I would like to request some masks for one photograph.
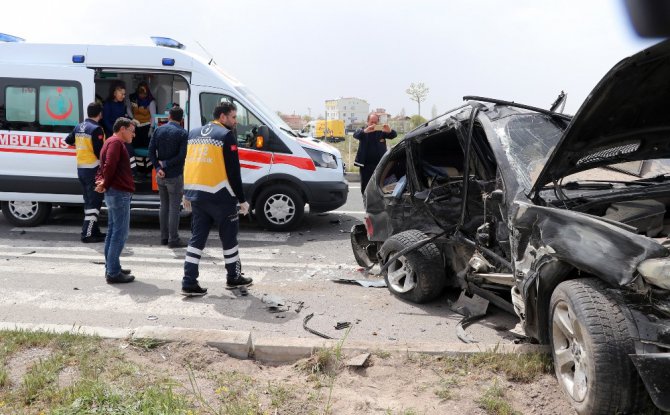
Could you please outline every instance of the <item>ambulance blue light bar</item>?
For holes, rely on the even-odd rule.
[[[175,59],[171,58],[163,58],[162,61],[163,66],[174,66],[175,62]]]
[[[25,39],[18,37],[2,33],[0,33],[0,41],[3,42],[23,42],[26,40]]]
[[[152,36],[151,38],[155,45],[160,46],[179,49],[185,49],[185,45],[184,45],[177,41],[173,39],[166,37],[162,37]]]
[[[75,63],[84,63],[85,61],[85,56],[83,55],[73,55],[72,58],[72,62]]]

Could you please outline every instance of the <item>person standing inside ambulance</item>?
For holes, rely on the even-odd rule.
[[[219,227],[219,235],[223,248],[225,266],[227,273],[227,287],[232,288],[251,285],[253,279],[242,276],[241,265],[238,249],[239,214],[246,215],[249,210],[249,205],[246,201],[243,192],[236,134],[234,132],[237,122],[236,116],[237,108],[233,103],[225,102],[214,108],[214,121],[189,131],[184,174],[185,199],[190,203],[192,211],[192,235],[186,251],[182,284],[182,296],[204,296],[208,290],[200,286],[197,280],[199,275],[198,266],[213,222],[217,222]]]
[[[126,90],[123,83],[117,82],[116,84],[112,85],[109,96],[103,105],[103,117],[102,121],[106,136],[109,137],[113,135],[113,127],[117,119],[122,117],[132,119],[132,111],[128,106],[126,100]],[[131,168],[133,172],[133,176],[136,176],[136,163],[134,149],[131,143],[125,145],[130,158]]]
[[[137,126],[136,135],[132,145],[136,148],[147,148],[149,145],[150,130],[156,113],[156,103],[149,89],[147,82],[143,81],[138,84],[136,92],[130,95],[130,102],[133,119],[137,121]]]
[[[104,143],[105,135],[100,123],[102,116],[102,105],[94,102],[89,104],[87,108],[87,117],[84,122],[76,126],[72,132],[66,138],[66,144],[76,146],[77,171],[79,180],[83,190],[84,204],[84,220],[81,233],[81,242],[88,243],[104,242],[105,234],[100,232],[98,222],[103,196],[95,191],[95,178],[99,164],[100,152]]]

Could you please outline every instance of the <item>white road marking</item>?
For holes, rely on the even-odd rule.
[[[349,189],[359,189],[361,188],[360,184],[359,186],[351,186],[350,184]]]
[[[357,211],[339,210],[335,210],[328,213],[336,213],[354,215],[365,215],[366,212],[364,211]]]
[[[19,257],[27,257],[37,253],[41,254],[54,253],[65,253],[78,256],[103,255],[104,246],[101,242],[100,244],[88,244],[77,247],[37,246],[23,246],[17,247],[5,245],[0,245],[0,255],[10,256],[9,253],[14,254]],[[150,247],[126,244],[125,248],[121,255],[124,258],[136,255],[156,259],[179,259],[183,260],[185,255],[185,248],[175,249],[170,249],[162,246]],[[256,260],[275,260],[279,249],[240,248],[239,250],[242,256]],[[205,248],[203,258],[212,258],[223,260],[223,252],[220,246],[217,247]]]
[[[79,229],[75,226],[46,225],[42,226],[25,228],[17,227],[11,229],[10,232],[23,233],[45,233],[68,234],[79,236]],[[265,242],[287,242],[291,233],[250,232],[242,232],[238,234],[238,240],[242,241]],[[160,233],[158,230],[142,229],[134,229],[130,228],[130,237],[152,237],[160,239]],[[211,230],[208,239],[219,240],[218,231]]]
[[[355,270],[359,267],[347,264],[322,264],[311,262],[280,262],[275,258],[268,258],[268,262],[264,262],[251,259],[247,259],[242,256],[242,268],[251,267],[289,269],[310,269],[317,270],[328,269]],[[103,254],[93,255],[86,254],[80,255],[69,253],[45,253],[37,252],[27,255],[15,254],[0,252],[0,259],[14,259],[18,257],[22,260],[31,261],[42,259],[59,260],[58,266],[64,266],[64,260],[91,262],[101,262],[103,259]],[[153,257],[128,255],[121,254],[121,263],[179,265],[183,265],[184,261],[183,257],[179,258]],[[200,265],[205,265],[212,264],[212,260],[218,261],[215,265],[223,267],[224,265],[222,256],[212,256],[210,257],[204,257]],[[3,271],[8,264],[4,261],[3,266]],[[24,265],[23,270],[27,269]],[[55,262],[52,266],[56,266]],[[306,258],[305,261],[310,260]]]
[[[173,294],[167,295],[160,295],[148,301],[137,302],[134,298],[138,295],[129,291],[118,293],[124,287],[114,286],[109,286],[100,278],[101,287],[95,291],[68,292],[49,290],[44,290],[37,292],[20,292],[0,289],[0,298],[11,298],[14,303],[26,307],[44,310],[82,311],[82,304],[86,304],[86,313],[113,311],[117,319],[119,314],[127,314],[143,316],[148,315],[206,318],[220,320],[239,320],[251,304],[252,299],[236,298],[231,295],[229,300],[225,298],[216,300],[225,302],[226,308],[226,314],[222,314],[210,300],[202,301],[184,301],[182,296]],[[155,295],[146,295],[146,298],[154,297]],[[224,292],[224,288],[216,289]],[[230,315],[240,315],[234,318]],[[178,286],[174,289],[178,293]]]

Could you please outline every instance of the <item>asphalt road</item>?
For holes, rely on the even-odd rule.
[[[130,236],[121,260],[123,267],[131,268],[137,279],[133,284],[107,285],[104,279],[103,244],[83,244],[78,240],[83,213],[76,209],[55,209],[48,224],[33,228],[16,228],[0,216],[0,323],[43,323],[122,328],[150,325],[173,327],[249,330],[265,336],[309,338],[315,336],[302,329],[305,315],[315,313],[308,326],[336,338],[345,334],[333,327],[339,322],[352,322],[350,339],[398,344],[411,341],[442,342],[458,342],[455,326],[462,317],[449,309],[447,301],[458,293],[451,293],[430,304],[420,305],[403,302],[395,297],[385,288],[367,288],[357,285],[334,283],[339,278],[376,278],[362,274],[351,253],[348,231],[364,217],[359,184],[352,181],[347,204],[333,213],[308,215],[297,230],[289,233],[270,233],[244,217],[241,222],[240,250],[243,272],[256,281],[245,298],[225,289],[225,270],[218,236],[213,229],[200,266],[201,284],[209,289],[209,294],[201,298],[187,299],[179,294],[185,249],[169,249],[159,244],[160,235],[157,214],[133,215]],[[489,306],[490,315],[467,329],[469,335],[481,343],[512,343],[514,337],[507,331],[516,324],[515,318]],[[187,239],[190,235],[188,218],[183,218],[180,237]],[[268,308],[267,299],[283,303],[279,313]]]

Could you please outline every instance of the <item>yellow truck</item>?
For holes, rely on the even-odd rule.
[[[324,138],[328,141],[340,141],[345,139],[345,129],[344,120],[334,120],[327,120],[327,131],[326,128],[326,120],[316,120],[312,126],[308,126],[310,129],[309,133],[316,138]]]

